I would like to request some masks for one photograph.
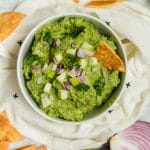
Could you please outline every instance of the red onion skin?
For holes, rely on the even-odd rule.
[[[123,142],[127,145],[122,145],[118,148],[117,146],[117,150],[130,150],[134,150],[131,148],[127,148],[129,143],[130,145],[134,146],[137,150],[150,150],[150,123],[141,121],[138,121],[135,123],[130,127],[122,131],[113,137],[112,138],[110,141],[110,146],[110,147],[114,147],[116,146],[115,144],[117,143],[118,144],[119,146],[120,142],[119,144],[116,139],[118,139],[119,142],[121,141],[123,144]],[[112,142],[111,141],[113,141],[113,138],[114,140],[115,138],[116,142],[116,143]],[[116,150],[114,149],[113,149],[111,150]],[[126,144],[127,142],[128,144]]]

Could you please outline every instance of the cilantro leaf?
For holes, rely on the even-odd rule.
[[[72,31],[70,35],[72,36],[70,37],[75,37],[79,35],[84,29],[86,27],[82,26],[75,26]]]
[[[98,80],[94,83],[94,87],[96,91],[96,93],[99,97],[101,94],[104,86],[104,82],[100,79]]]
[[[50,45],[52,41],[52,37],[50,32],[46,32],[44,36],[43,37],[43,41],[45,41],[49,43]]]
[[[84,83],[81,83],[76,86],[75,87],[76,90],[82,91],[86,91],[90,88],[89,85],[88,85]]]
[[[66,66],[70,67],[77,66],[78,67],[79,66],[78,62],[79,58],[70,54],[71,55],[66,55],[65,59],[63,60],[66,62],[64,62]]]

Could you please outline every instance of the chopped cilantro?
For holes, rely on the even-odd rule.
[[[65,65],[69,67],[73,67],[74,66],[78,67],[80,65],[78,64],[79,58],[70,54],[66,55],[66,56],[64,60]]]
[[[44,36],[43,37],[43,41],[45,41],[49,43],[50,45],[52,41],[52,37],[50,32],[46,32]]]
[[[82,91],[86,91],[90,88],[89,85],[88,85],[84,83],[81,83],[76,86],[75,87],[76,90]]]
[[[104,81],[103,83],[102,79],[97,80],[94,84],[94,87],[96,91],[96,94],[100,96],[102,92],[104,85]]]
[[[72,36],[70,37],[75,37],[79,35],[84,29],[86,27],[82,26],[75,26],[70,34]]]

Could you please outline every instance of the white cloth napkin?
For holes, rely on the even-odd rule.
[[[0,45],[0,111],[6,109],[9,114],[11,120],[18,129],[26,136],[38,142],[45,144],[49,147],[49,150],[53,149],[64,150],[78,150],[88,148],[97,148],[107,141],[107,139],[115,133],[127,127],[137,120],[142,111],[145,109],[149,101],[150,93],[150,46],[149,48],[150,41],[150,12],[139,5],[127,2],[103,9],[90,8],[86,8],[82,5],[75,4],[70,0],[61,1],[63,0],[26,0],[21,2],[16,6],[11,8],[12,10],[21,12],[27,15],[19,27],[4,41]],[[113,110],[111,113],[107,112],[100,118],[92,122],[76,126],[57,124],[44,119],[40,116],[28,105],[21,92],[18,85],[16,75],[16,63],[19,47],[16,41],[23,40],[31,29],[44,19],[57,14],[67,13],[68,12],[79,12],[93,15],[104,21],[110,22],[110,26],[117,32],[124,44],[128,58],[128,70],[127,81],[132,85],[127,88],[125,84],[125,89],[118,102],[113,105]],[[14,99],[13,95],[17,92],[18,98]],[[9,9],[7,8],[2,10],[4,11]]]

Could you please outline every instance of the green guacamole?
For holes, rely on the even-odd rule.
[[[92,57],[94,54],[101,41],[105,41],[115,50],[117,49],[114,42],[112,38],[101,35],[93,25],[89,22],[83,18],[79,17],[69,18],[71,17],[66,17],[55,22],[48,23],[41,27],[36,33],[32,44],[30,49],[27,53],[24,59],[23,72],[27,88],[36,103],[41,110],[51,117],[56,117],[72,121],[80,121],[84,119],[85,114],[93,110],[94,108],[99,107],[108,99],[115,87],[117,87],[120,81],[118,71],[110,71],[105,68],[95,57]]]

